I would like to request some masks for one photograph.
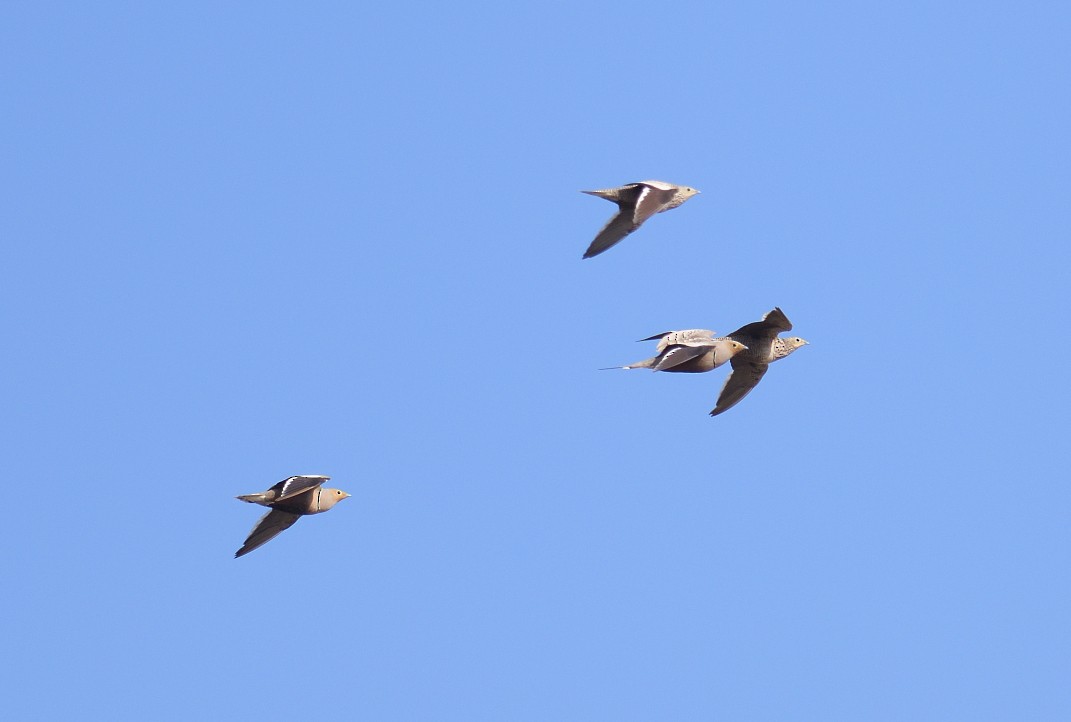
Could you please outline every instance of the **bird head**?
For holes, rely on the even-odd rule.
[[[318,500],[319,512],[326,511],[342,500],[350,496],[350,494],[339,489],[329,488],[322,488]]]

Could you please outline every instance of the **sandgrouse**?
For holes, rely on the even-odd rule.
[[[340,501],[350,495],[342,490],[321,487],[331,477],[316,475],[300,475],[290,477],[277,483],[264,492],[237,496],[238,500],[270,507],[270,511],[258,521],[241,548],[236,552],[235,557],[240,557],[256,549],[293,525],[301,516],[326,512]]]
[[[696,189],[655,180],[649,180],[614,188],[586,191],[582,192],[612,201],[619,206],[619,211],[598,234],[583,255],[585,259],[595,256],[609,249],[638,228],[648,219],[657,213],[678,207],[691,197],[700,192]]]

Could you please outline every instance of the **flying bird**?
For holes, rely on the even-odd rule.
[[[728,376],[710,415],[715,416],[725,412],[745,397],[759,383],[771,362],[784,358],[809,342],[799,337],[778,337],[779,332],[791,331],[792,325],[780,308],[774,308],[760,321],[748,324],[729,334],[728,338],[745,345],[748,349],[732,357],[731,362],[732,370]]]
[[[331,477],[316,475],[297,475],[279,482],[264,492],[237,496],[238,500],[270,507],[270,511],[258,521],[240,549],[235,553],[235,558],[243,556],[261,546],[294,524],[301,516],[326,512],[340,501],[351,495],[338,489],[325,488],[321,485]]]
[[[732,339],[717,336],[714,331],[703,329],[689,329],[662,333],[640,340],[644,341],[659,340],[656,356],[621,367],[611,367],[626,369],[649,368],[655,371],[690,373],[700,373],[712,370],[728,361],[740,352],[748,350],[746,346]]]
[[[595,256],[609,249],[638,228],[653,215],[679,206],[700,191],[693,188],[655,180],[649,180],[614,188],[586,191],[581,192],[600,197],[616,203],[620,210],[598,234],[583,255],[585,259]]]

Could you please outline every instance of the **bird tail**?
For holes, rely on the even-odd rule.
[[[601,368],[600,370],[623,369],[628,370],[642,368],[654,368],[655,364],[659,357],[658,356],[636,362],[627,365]]]
[[[261,493],[253,493],[255,494],[241,495],[237,496],[236,499],[250,503],[259,504],[263,504],[269,500],[267,494]]]
[[[583,193],[600,197],[615,203],[619,200],[619,189],[601,189],[599,190],[586,190],[580,191]]]

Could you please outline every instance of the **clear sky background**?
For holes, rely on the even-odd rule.
[[[681,2],[675,3],[177,3],[7,3],[0,12],[3,378],[6,501],[3,525],[2,704],[9,719],[454,720],[1071,720],[1071,629],[1068,345],[1071,10],[1059,3]],[[737,408],[709,418],[725,369],[698,375],[596,370],[651,355],[636,339],[680,327],[733,331],[779,305],[811,345],[779,363]],[[263,510],[234,500],[295,473],[327,474],[353,497],[239,560],[231,558]],[[651,178],[695,186],[703,192],[591,261],[580,256],[615,207],[577,191]]]

